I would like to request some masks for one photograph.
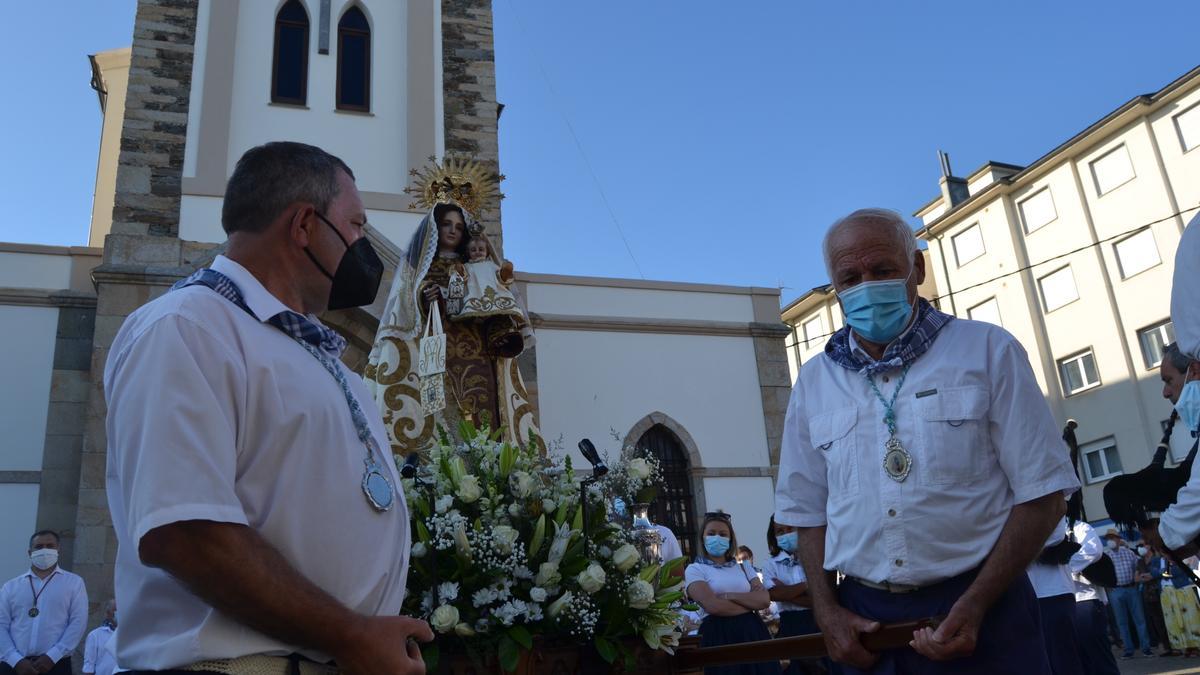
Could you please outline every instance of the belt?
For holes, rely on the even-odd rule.
[[[875,582],[854,577],[847,577],[847,579],[863,586],[874,589],[896,594],[912,593],[927,587],[922,586],[894,583],[885,581],[883,582]]]
[[[257,655],[249,655],[230,659],[218,659],[202,661],[181,668],[178,670],[217,673],[221,675],[338,675],[339,671],[336,665],[322,664],[296,657]]]

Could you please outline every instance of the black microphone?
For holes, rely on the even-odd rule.
[[[608,468],[601,459],[599,454],[594,445],[589,439],[585,438],[579,442],[578,447],[583,456],[591,463],[593,469],[592,478],[598,478],[603,476],[608,472]]]
[[[400,473],[403,478],[411,479],[415,477],[417,472],[417,467],[420,461],[420,457],[419,453],[415,451],[406,456],[405,460],[400,470]]]

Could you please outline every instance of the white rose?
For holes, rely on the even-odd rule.
[[[635,578],[630,584],[628,588],[628,603],[630,607],[641,609],[645,609],[654,601],[655,593],[653,586],[649,583],[639,578]]]
[[[437,588],[438,592],[438,596],[441,602],[451,602],[457,599],[459,591],[459,584],[454,582],[442,582]]]
[[[546,562],[541,564],[534,581],[538,586],[555,586],[561,580],[561,576],[558,571],[558,563],[554,562]]]
[[[516,471],[509,476],[510,489],[515,496],[519,498],[526,498],[531,494],[536,485],[536,481],[529,473],[522,471]]]
[[[539,603],[544,602],[547,596],[547,591],[543,588],[539,587],[535,587],[530,590],[530,599],[535,602]]]
[[[550,617],[555,618],[561,613],[564,608],[572,600],[572,593],[569,591],[563,593],[563,595],[548,606],[547,613]]]
[[[482,496],[482,491],[478,479],[472,475],[466,475],[460,480],[456,495],[465,503],[472,503],[478,500]]]
[[[592,562],[585,570],[577,575],[576,579],[582,589],[586,592],[590,594],[597,592],[603,587],[606,580],[606,576],[604,570],[598,563]]]
[[[542,502],[543,511],[547,514],[551,514],[557,509],[557,504],[551,499],[543,499]]]
[[[431,625],[438,632],[445,633],[453,630],[459,622],[459,611],[452,605],[444,604],[435,609],[431,616]]]
[[[435,500],[435,511],[440,514],[447,511],[453,503],[453,495],[442,495]]]
[[[412,545],[411,550],[411,557],[416,558],[420,558],[425,556],[427,552],[426,545],[422,542],[417,542]]]
[[[493,528],[492,533],[493,540],[498,551],[504,554],[510,554],[519,537],[519,533],[515,528],[505,525],[500,525]]]
[[[476,631],[468,624],[461,621],[454,626],[454,632],[458,635],[464,637],[469,637],[474,636]]]
[[[625,572],[631,569],[639,562],[641,557],[639,551],[631,544],[625,544],[619,548],[613,553],[612,558],[614,564],[620,572]]]
[[[510,516],[515,518],[520,516],[522,512],[521,506],[518,504],[510,504],[507,511]]]
[[[636,458],[629,461],[627,467],[628,474],[632,477],[640,480],[644,480],[650,477],[651,473],[651,469],[649,463],[643,458]]]

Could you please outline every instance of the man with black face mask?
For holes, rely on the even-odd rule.
[[[226,254],[130,315],[113,342],[104,376],[108,409],[108,497],[119,544],[115,591],[129,611],[116,634],[117,663],[136,672],[305,673],[423,673],[418,642],[433,638],[426,622],[398,616],[404,595],[410,543],[407,509],[379,412],[359,377],[339,362],[346,340],[317,320],[322,311],[371,304],[384,269],[366,237],[366,214],[351,171],[341,160],[311,145],[280,142],[252,148],[239,161],[225,193],[221,222],[229,237]]]

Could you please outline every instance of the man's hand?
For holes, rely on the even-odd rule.
[[[823,607],[816,615],[817,622],[824,637],[829,656],[835,661],[861,669],[870,669],[879,657],[865,648],[860,640],[861,633],[873,633],[881,627],[878,622],[868,620],[836,604]]]
[[[33,660],[33,666],[37,673],[46,673],[53,669],[55,662],[46,655],[42,655]]]
[[[915,631],[910,645],[917,653],[935,661],[944,661],[969,656],[974,652],[985,609],[969,597],[963,596],[954,604],[945,620],[935,629],[925,628]]]
[[[26,658],[22,658],[16,665],[14,669],[16,675],[39,675],[40,671],[37,670],[32,659]]]
[[[431,642],[435,636],[426,621],[407,617],[364,617],[356,633],[358,639],[343,653],[334,655],[340,671],[348,675],[369,675],[375,673],[386,673],[398,675],[418,674],[425,673],[425,665],[417,642]]]

